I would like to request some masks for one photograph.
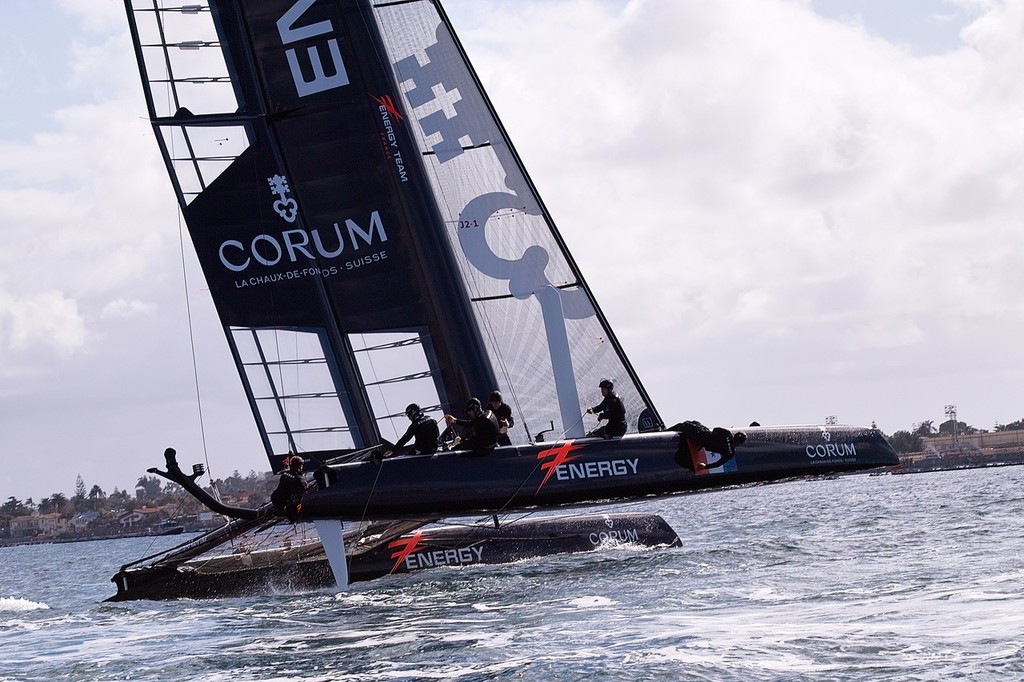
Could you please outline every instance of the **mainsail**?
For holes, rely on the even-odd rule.
[[[391,422],[413,401],[433,412],[459,413],[466,399],[500,389],[518,413],[513,443],[527,443],[545,429],[572,437],[583,435],[582,416],[601,378],[613,379],[636,429],[658,429],[664,426],[574,263],[486,97],[438,1],[429,0],[218,0],[170,7],[159,0],[126,0],[151,118],[192,239],[273,467],[289,452],[324,453],[364,448],[405,429]]]

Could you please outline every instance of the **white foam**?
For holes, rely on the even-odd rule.
[[[0,612],[23,612],[50,608],[48,605],[19,598],[6,598],[0,598]]]
[[[617,603],[609,598],[602,596],[581,596],[568,601],[569,604],[577,608],[589,608],[611,606],[615,605]]]

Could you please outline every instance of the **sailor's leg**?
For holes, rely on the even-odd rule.
[[[343,528],[341,521],[337,520],[315,520],[314,525],[319,535],[329,562],[339,590],[347,590],[349,586],[349,579],[348,566],[345,551]]]

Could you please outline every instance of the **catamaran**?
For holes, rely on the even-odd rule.
[[[439,0],[213,0],[170,7],[155,0],[125,0],[151,121],[272,469],[279,472],[285,459],[297,453],[317,469],[315,489],[289,510],[290,520],[315,524],[336,584],[344,588],[353,577],[357,544],[386,522],[419,523],[456,516],[489,515],[609,502],[740,484],[898,465],[898,457],[876,428],[824,426],[715,429],[687,421],[667,428],[568,250],[474,71]],[[460,451],[387,458],[377,456],[401,431],[405,405],[416,401],[429,415],[459,414],[466,401],[498,389],[517,414],[509,444],[472,456]],[[630,419],[628,433],[615,439],[587,435],[585,402],[603,379],[611,379]],[[170,457],[165,476],[196,488]],[[137,567],[126,567],[114,580],[120,586]],[[562,521],[548,519],[546,529],[557,536]],[[377,533],[391,543],[409,536]]]

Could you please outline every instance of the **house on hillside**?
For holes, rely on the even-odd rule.
[[[77,533],[81,533],[92,524],[101,516],[97,511],[86,511],[78,514],[70,520],[70,527]]]
[[[26,515],[12,518],[10,524],[10,536],[13,538],[23,538],[32,537],[38,534],[38,528],[37,515]]]
[[[59,513],[54,512],[47,514],[40,514],[39,519],[40,537],[49,538],[53,538],[67,531],[68,529],[68,520],[61,517]]]
[[[118,521],[123,529],[132,529],[140,527],[149,527],[161,520],[163,513],[159,509],[143,507],[143,508],[125,512],[118,517]]]
[[[35,514],[16,517],[11,520],[10,533],[12,538],[38,538],[43,539],[55,537],[68,529],[68,521],[62,518],[58,512],[46,514]]]

